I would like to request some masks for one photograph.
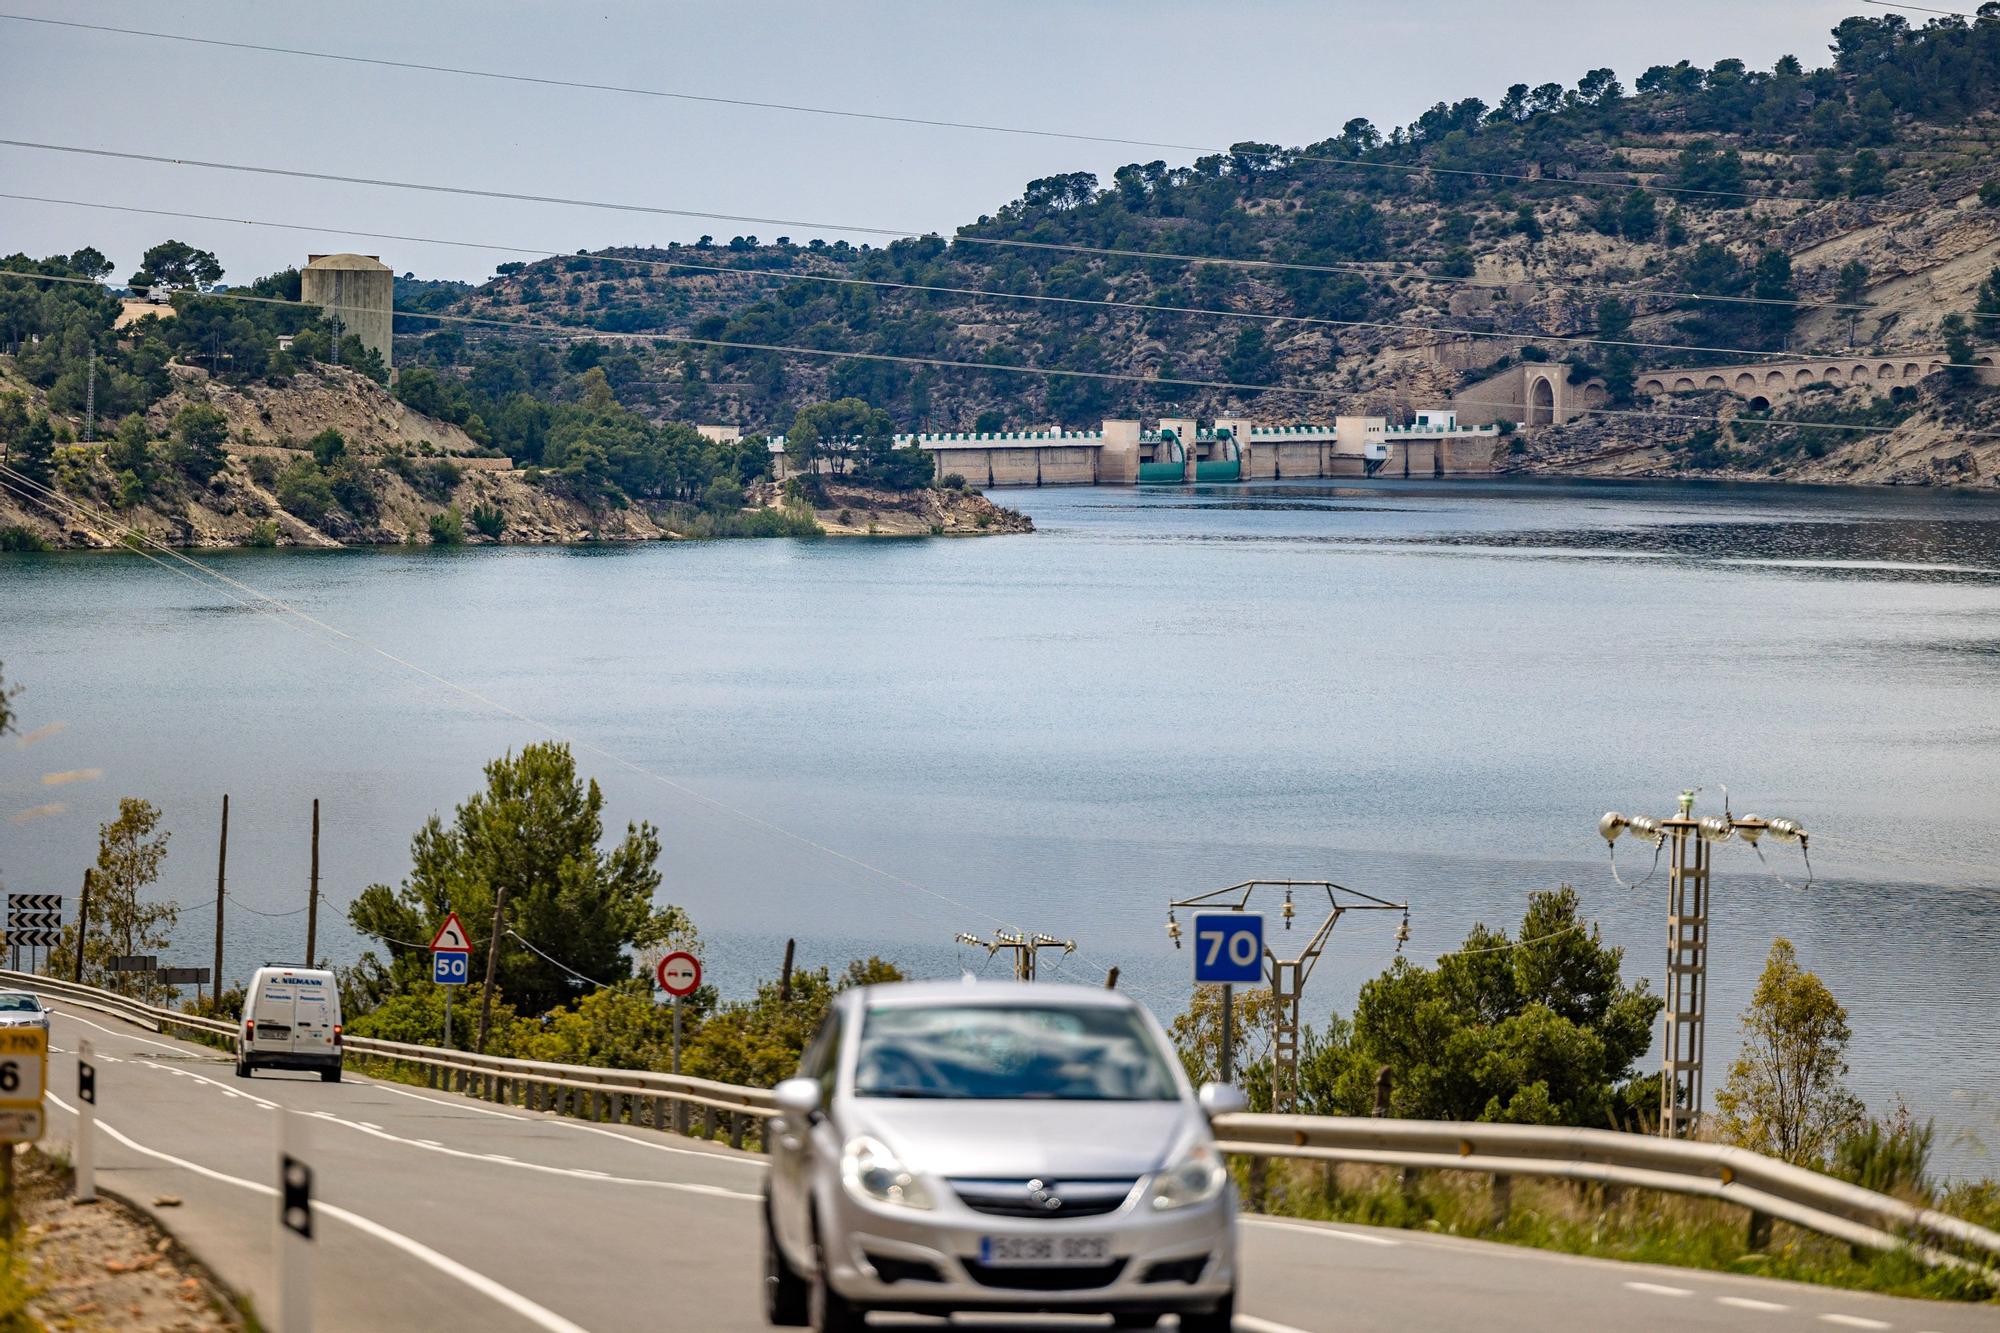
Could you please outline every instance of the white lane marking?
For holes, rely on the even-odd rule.
[[[581,1326],[422,1243],[377,1222],[330,1203],[315,1202],[314,1212],[343,1222],[398,1249],[442,1273],[453,1278],[550,1333],[589,1333]],[[138,1153],[211,1179],[267,1196],[275,1196],[277,1190],[272,1185],[236,1177],[141,1144],[99,1118],[96,1128]],[[51,1093],[48,1098],[65,1111],[74,1114],[74,1108]]]
[[[1238,1333],[1304,1333],[1304,1331],[1290,1326],[1248,1315],[1238,1314],[1233,1317],[1232,1328]]]
[[[126,1030],[115,1030],[68,1012],[52,1008],[50,1011],[72,1021],[80,1023],[112,1036],[125,1038],[172,1052],[181,1053],[182,1048],[145,1038]]]
[[[467,1160],[490,1161],[521,1169],[610,1183],[754,1201],[761,1200],[761,1194],[732,1190],[717,1186],[616,1176],[593,1170],[559,1167],[533,1162],[522,1162],[506,1155],[478,1153],[446,1147],[432,1140],[414,1139],[395,1134],[368,1123],[343,1118],[332,1110],[301,1111],[317,1119],[352,1129],[379,1139]],[[278,1109],[278,1104],[244,1093],[189,1070],[171,1066],[152,1066],[218,1088],[225,1096],[247,1098],[263,1109]],[[735,1161],[715,1154],[694,1153],[714,1160]]]
[[[1691,1290],[1646,1282],[1626,1281],[1622,1285],[1627,1289],[1635,1292],[1673,1297],[1687,1297],[1693,1294]]]
[[[1847,1327],[1874,1330],[1884,1330],[1893,1328],[1893,1324],[1881,1320],[1836,1313],[1826,1313],[1818,1316],[1821,1322]]]
[[[1781,1312],[1789,1310],[1790,1306],[1786,1304],[1736,1296],[1720,1296],[1716,1298],[1718,1304],[1735,1308],[1763,1312]]]
[[[676,1146],[631,1136],[601,1127],[564,1118],[534,1113],[515,1114],[457,1100],[445,1101],[377,1080],[356,1080],[366,1086],[439,1106],[507,1119],[548,1125],[598,1135],[650,1150],[669,1154],[701,1157],[712,1161],[729,1162],[765,1169],[769,1165],[760,1158],[728,1155],[715,1151]]]
[[[1246,1216],[1239,1220],[1244,1223],[1276,1229],[1295,1231],[1324,1237],[1328,1236],[1381,1247],[1395,1247],[1402,1244],[1401,1240],[1365,1233],[1345,1230],[1329,1226],[1318,1226],[1287,1222],[1261,1217]]]

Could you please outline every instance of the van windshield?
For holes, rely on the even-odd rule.
[[[1136,1011],[1108,1006],[895,1005],[869,1008],[862,1028],[854,1086],[856,1096],[925,1099],[1138,1101],[1171,1101],[1180,1095],[1158,1044]]]

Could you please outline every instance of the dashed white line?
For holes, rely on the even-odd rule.
[[[1395,1247],[1403,1244],[1400,1240],[1366,1233],[1346,1230],[1335,1227],[1293,1223],[1262,1217],[1245,1216],[1240,1219],[1242,1223],[1274,1229],[1287,1230],[1325,1237],[1331,1237],[1381,1247]]]
[[[1885,1330],[1893,1328],[1893,1323],[1864,1317],[1835,1313],[1825,1313],[1817,1317],[1822,1322],[1847,1327],[1874,1330]]]
[[[1783,1312],[1792,1308],[1787,1304],[1736,1296],[1721,1296],[1716,1298],[1718,1304],[1734,1308],[1763,1312]]]
[[[332,1204],[315,1201],[313,1212],[345,1223],[400,1250],[423,1263],[464,1284],[550,1333],[588,1333],[585,1329],[528,1298],[416,1240],[368,1218]],[[273,1185],[233,1176],[143,1145],[101,1119],[96,1122],[98,1129],[133,1151],[212,1180],[268,1196],[277,1194]],[[74,1108],[52,1093],[48,1098],[63,1110],[74,1114]]]
[[[1693,1295],[1693,1290],[1668,1286],[1648,1282],[1628,1281],[1621,1284],[1627,1289],[1639,1293],[1673,1297],[1687,1297]]]

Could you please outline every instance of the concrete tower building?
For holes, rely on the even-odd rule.
[[[319,306],[326,314],[338,320],[344,333],[352,333],[380,355],[385,366],[392,366],[393,299],[394,272],[376,257],[346,253],[310,256],[302,274],[302,300]]]

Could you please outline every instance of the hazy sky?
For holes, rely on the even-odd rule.
[[[690,92],[1221,147],[1246,138],[1295,145],[1330,136],[1352,115],[1400,125],[1434,102],[1475,95],[1492,103],[1510,82],[1573,82],[1588,68],[1610,64],[1629,86],[1648,64],[1738,56],[1761,68],[1787,52],[1824,64],[1829,30],[1857,0],[1602,0],[1376,0],[881,0],[856,6],[776,0],[597,0],[593,4],[488,0],[351,0],[317,5],[181,0],[0,0],[0,11],[327,51]],[[1028,178],[1177,155],[1011,135],[902,126],[490,81],[0,21],[0,137],[748,215],[944,231],[1012,199]],[[233,282],[299,262],[310,249],[379,252],[399,272],[478,279],[510,255],[425,244],[353,239],[344,228],[559,250],[734,234],[839,236],[838,229],[740,225],[307,182],[0,148],[0,191],[324,227],[319,234],[0,200],[0,253],[47,254],[95,243],[128,274],[146,245],[170,235],[218,252]]]

